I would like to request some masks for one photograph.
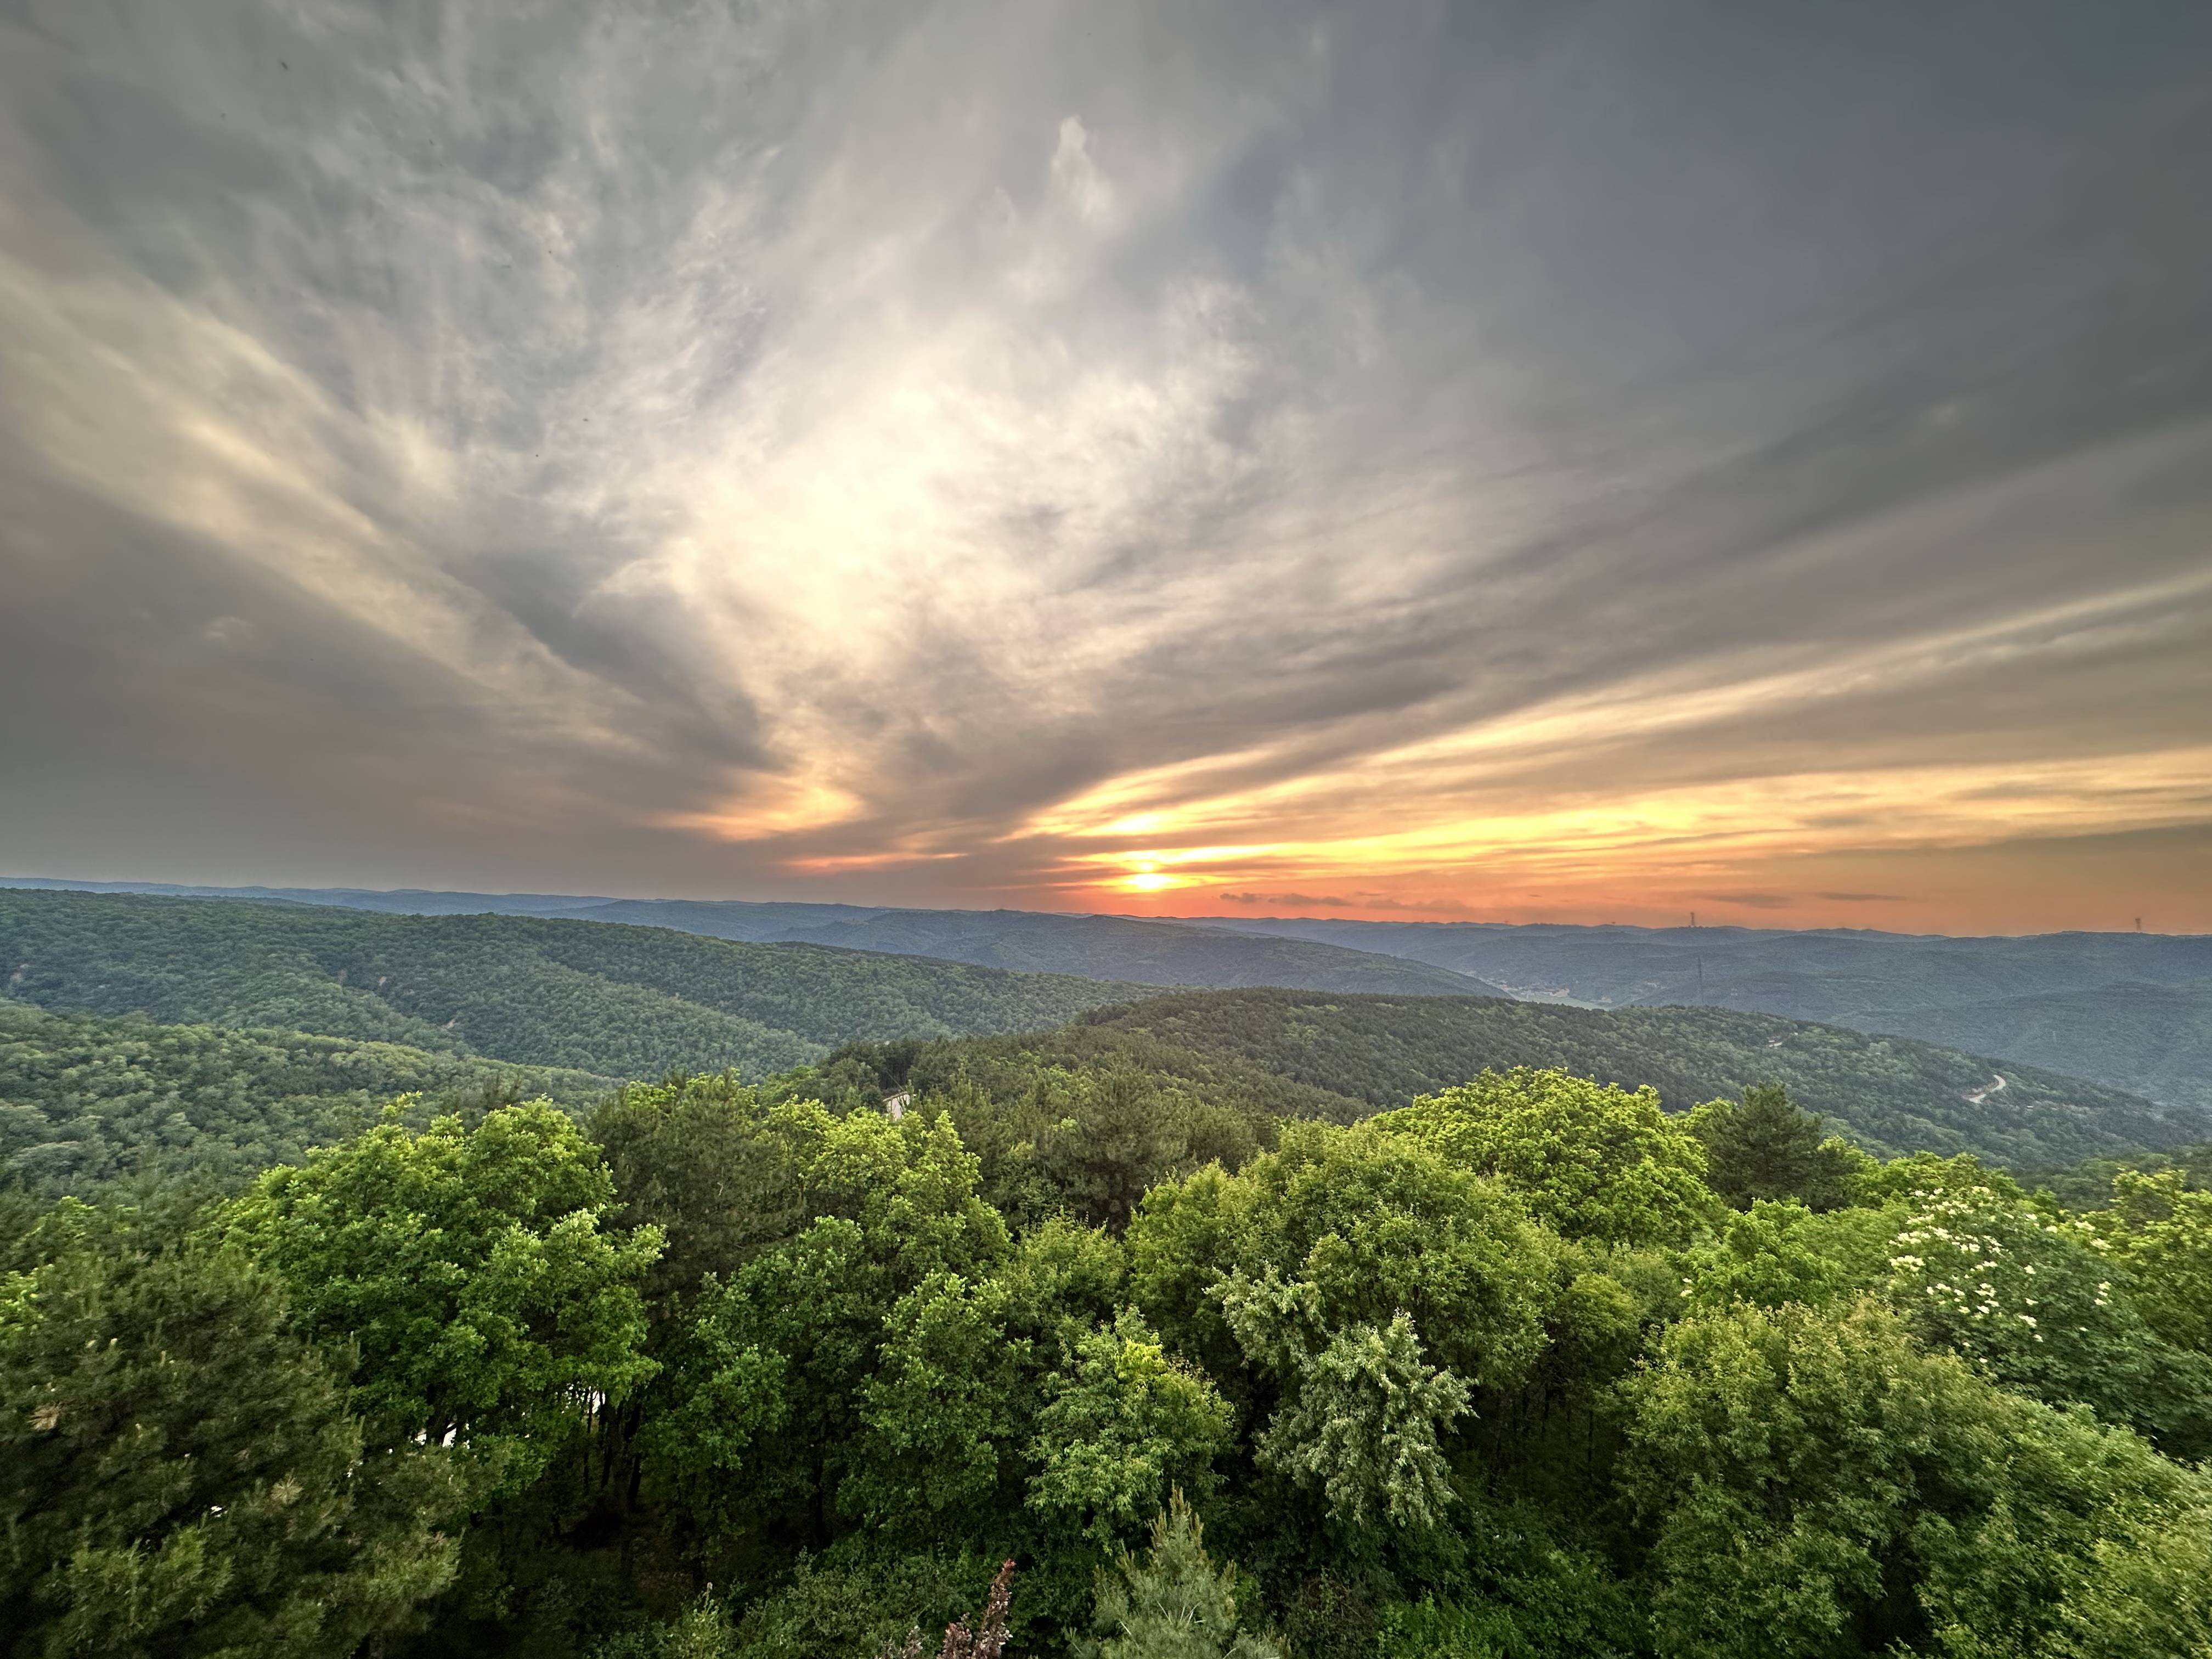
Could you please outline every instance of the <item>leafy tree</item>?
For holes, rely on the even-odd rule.
[[[2101,1540],[2143,1566],[2166,1560],[2205,1497],[2203,1479],[2160,1457],[2138,1438],[1992,1387],[1954,1356],[1922,1352],[1893,1313],[1864,1299],[1836,1310],[1736,1308],[1684,1321],[1667,1332],[1652,1367],[1624,1387],[1632,1445],[1621,1486],[1652,1526],[1653,1631],[1662,1656],[1818,1656],[1897,1649],[1955,1656],[2065,1651],[2069,1632],[2094,1628],[2094,1555]]]
[[[763,1123],[788,1173],[791,1210],[816,1218],[802,1231],[757,1250],[727,1282],[708,1281],[670,1357],[670,1370],[642,1436],[654,1480],[678,1499],[701,1537],[726,1537],[766,1516],[790,1515],[819,1541],[828,1542],[839,1514],[932,1514],[981,1480],[984,1455],[1016,1435],[1012,1415],[994,1402],[993,1389],[1006,1384],[997,1355],[1017,1300],[992,1274],[1015,1254],[1002,1219],[975,1194],[979,1168],[947,1121],[910,1116],[897,1123],[869,1110],[836,1119],[817,1102],[772,1106]],[[968,1364],[957,1409],[937,1410],[931,1389]],[[931,1482],[916,1511],[902,1495],[920,1460],[928,1461]],[[865,1477],[848,1496],[837,1489],[856,1472]]]
[[[0,1280],[0,1644],[13,1655],[234,1656],[351,1652],[371,1638],[405,1628],[454,1573],[455,1546],[439,1528],[459,1508],[462,1492],[444,1452],[411,1446],[369,1450],[347,1407],[343,1376],[286,1325],[279,1285],[232,1249],[149,1241],[125,1219],[66,1206],[41,1229],[46,1261]]]
[[[1147,1316],[1181,1351],[1200,1355],[1218,1378],[1245,1364],[1249,1349],[1230,1335],[1218,1290],[1236,1271],[1258,1278],[1268,1271],[1313,1288],[1323,1327],[1332,1332],[1358,1322],[1382,1328],[1404,1311],[1426,1346],[1471,1384],[1508,1386],[1526,1375],[1543,1347],[1543,1316],[1555,1291],[1556,1258],[1517,1198],[1412,1138],[1373,1127],[1285,1123],[1278,1151],[1260,1155],[1234,1178],[1208,1170],[1150,1193],[1130,1233],[1133,1287]]]
[[[861,1389],[861,1433],[853,1449],[849,1475],[837,1495],[841,1510],[879,1528],[903,1529],[918,1535],[942,1528],[954,1518],[987,1510],[996,1495],[1022,1422],[1016,1397],[1031,1353],[1031,1344],[1006,1334],[1004,1288],[991,1279],[975,1284],[954,1273],[936,1274],[901,1300],[886,1317],[875,1373]]]
[[[2115,1179],[2112,1211],[2095,1219],[2097,1237],[2133,1277],[2135,1302],[2148,1323],[2167,1340],[2201,1354],[2212,1354],[2212,1192],[2189,1188],[2181,1171],[2149,1174],[2124,1172]]]
[[[301,1326],[315,1337],[357,1345],[353,1400],[387,1442],[422,1437],[465,1444],[508,1486],[531,1479],[597,1396],[618,1398],[651,1376],[654,1364],[639,1352],[646,1326],[636,1284],[661,1249],[660,1235],[649,1226],[627,1235],[603,1227],[616,1202],[609,1174],[571,1120],[545,1102],[496,1109],[471,1130],[457,1117],[440,1118],[420,1133],[389,1121],[298,1167],[271,1170],[224,1215],[223,1234],[284,1282]]]
[[[1824,1135],[1825,1119],[1798,1109],[1782,1084],[1763,1083],[1747,1087],[1738,1101],[1711,1101],[1691,1112],[1688,1125],[1707,1151],[1706,1183],[1735,1209],[1748,1209],[1754,1201],[1796,1200],[1816,1212],[1841,1207],[1853,1201],[1857,1175],[1871,1161],[1841,1139]]]
[[[1413,1139],[1459,1165],[1498,1179],[1524,1199],[1534,1214],[1565,1237],[1628,1244],[1686,1243],[1707,1223],[1711,1200],[1704,1182],[1707,1156],[1696,1137],[1663,1112],[1656,1090],[1629,1091],[1558,1071],[1517,1068],[1503,1074],[1487,1072],[1470,1083],[1432,1095],[1376,1121],[1386,1132]]]
[[[1072,1368],[1045,1378],[1046,1399],[1029,1452],[1038,1471],[1029,1482],[1028,1507],[1048,1519],[1066,1520],[1097,1544],[1109,1545],[1146,1510],[1158,1511],[1164,1497],[1189,1490],[1204,1494],[1212,1487],[1212,1461],[1230,1443],[1231,1413],[1207,1380],[1169,1357],[1139,1314],[1126,1310],[1112,1328],[1091,1331],[1079,1340]]]
[[[648,1273],[643,1287],[649,1304],[661,1310],[696,1293],[708,1273],[727,1276],[767,1244],[793,1235],[812,1218],[799,1212],[800,1186],[793,1164],[792,1135],[777,1133],[770,1113],[779,1091],[741,1085],[733,1072],[704,1076],[676,1076],[656,1085],[630,1085],[603,1099],[587,1119],[586,1130],[601,1152],[623,1206],[615,1219],[623,1227],[655,1226],[665,1237],[665,1250]]]
[[[1285,1382],[1285,1400],[1255,1445],[1260,1463],[1285,1474],[1297,1486],[1320,1490],[1332,1519],[1350,1527],[1382,1518],[1400,1528],[1423,1530],[1437,1525],[1455,1495],[1438,1439],[1468,1407],[1469,1389],[1463,1379],[1425,1363],[1412,1319],[1401,1310],[1384,1328],[1361,1322],[1329,1333],[1323,1321],[1322,1295],[1310,1282],[1253,1281],[1239,1273],[1223,1286],[1223,1303],[1231,1328],[1253,1359],[1273,1369]]]
[[[1271,1641],[1244,1626],[1237,1594],[1237,1573],[1233,1566],[1216,1571],[1203,1547],[1202,1525],[1178,1489],[1153,1525],[1151,1546],[1142,1563],[1123,1549],[1110,1571],[1100,1571],[1090,1635],[1074,1644],[1079,1659],[1280,1659],[1280,1651]]]
[[[2125,1423],[2187,1455],[2197,1455],[2212,1434],[2212,1370],[2203,1356],[2169,1345],[2149,1328],[2089,1222],[2059,1218],[1987,1187],[1923,1194],[1893,1238],[1887,1293],[1925,1344],[1960,1352],[1994,1378],[2054,1404],[2087,1403],[2108,1422]]]

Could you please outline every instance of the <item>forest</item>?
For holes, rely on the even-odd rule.
[[[2202,1114],[1910,1041],[1712,1008],[1618,1010],[1261,988],[1164,994],[857,951],[519,916],[402,916],[215,901],[0,893],[0,1654],[582,1659],[1198,1659],[1905,1655],[2074,1659],[2212,1650],[2212,1140]]]
[[[1771,1080],[1876,1154],[1929,1150],[2038,1169],[2212,1139],[2212,1109],[2155,1103],[2080,1079],[1904,1039],[1716,1007],[1583,1009],[1479,996],[1372,995],[1253,988],[1146,994],[1150,988],[805,944],[734,942],[659,927],[499,915],[404,915],[299,904],[0,889],[0,996],[53,1012],[340,1037],[469,1061],[461,1073],[545,1067],[611,1081],[735,1067],[754,1079],[814,1063],[848,1042],[933,1036],[954,1043],[959,1064],[981,1066],[994,1040],[1089,1064],[1112,1050],[1133,1065],[1206,1083],[1279,1114],[1359,1117],[1493,1067],[1529,1065],[1657,1091],[1672,1110]],[[563,1085],[526,1081],[518,1087],[568,1098]],[[425,1077],[386,1090],[441,1088]]]
[[[658,928],[496,915],[403,916],[307,906],[0,889],[0,995],[58,1012],[144,1016],[160,1022],[295,1030],[623,1078],[655,1075],[674,1065],[764,1073],[805,1063],[852,1039],[1038,1030],[1131,994],[1128,987],[1063,975],[1024,974],[803,945],[751,945]]]
[[[580,1659],[908,1655],[1279,1656],[2122,1656],[2212,1653],[2212,1200],[2191,1151],[2076,1170],[2071,1205],[1966,1155],[1871,1158],[1768,1082],[1671,1114],[1656,1092],[1529,1066],[1486,1072],[1356,1122],[1279,1114],[1236,1071],[1142,1066],[1143,1043],[1080,1056],[1006,1039],[860,1044],[756,1084],[712,1073],[610,1089],[580,1113],[501,1087],[398,1099],[331,1143],[219,1188],[149,1172],[88,1202],[17,1188],[0,1208],[0,1625],[10,1655],[496,1654]],[[340,1078],[441,1081],[255,1036],[236,1055],[272,1092]],[[102,1032],[158,1052],[162,1028],[118,1021],[73,1033],[93,1066]]]

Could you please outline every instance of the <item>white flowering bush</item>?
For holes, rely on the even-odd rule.
[[[1994,1379],[2057,1404],[2084,1403],[2106,1417],[2161,1437],[2198,1436],[2212,1407],[2212,1371],[2150,1333],[2125,1291],[2126,1273],[2092,1222],[2045,1212],[2029,1200],[1985,1186],[1913,1193],[1907,1218],[1891,1241],[1887,1296],[1923,1341],[1958,1352]]]

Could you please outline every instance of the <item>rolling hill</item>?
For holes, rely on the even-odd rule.
[[[1395,955],[1484,979],[1521,999],[1602,1007],[1684,1005],[1736,1008],[1919,1038],[2078,1075],[2156,1100],[2212,1109],[2212,937],[2080,933],[2018,938],[1955,938],[1845,930],[1790,931],[1717,927],[1663,929],[1364,921],[1324,918],[1237,920],[1194,919],[1191,927],[1332,944]]]
[[[1063,974],[1143,985],[1222,988],[1259,986],[1404,995],[1508,994],[1475,977],[1395,955],[1310,941],[1121,917],[1017,911],[931,910],[793,902],[619,899],[573,896],[362,890],[163,888],[153,884],[84,884],[81,890],[159,893],[164,896],[281,902],[422,915],[489,914],[592,921],[669,928],[745,943],[799,943],[953,961],[1021,972]],[[68,890],[72,884],[12,878],[0,886]]]
[[[2212,1112],[2165,1105],[2036,1068],[2014,1066],[1908,1039],[1868,1036],[1844,1029],[1721,1009],[1662,1008],[1600,1011],[1474,999],[1334,998],[1297,992],[1244,991],[1169,995],[1086,1014],[1074,1030],[1124,1036],[1260,1073],[1343,1103],[1334,1109],[1310,1096],[1302,1109],[1341,1115],[1390,1108],[1492,1067],[1553,1066],[1630,1087],[1650,1084],[1676,1111],[1759,1082],[1782,1082],[1797,1101],[1871,1152],[1970,1152],[2006,1165],[2051,1165],[2129,1149],[2178,1146],[2212,1137]]]
[[[541,916],[392,915],[339,907],[74,892],[0,890],[0,994],[48,1010],[185,1024],[307,1032],[352,1044],[383,1043],[453,1062],[491,1060],[619,1079],[733,1066],[753,1078],[817,1061],[842,1043],[900,1038],[994,1040],[941,1045],[942,1055],[982,1065],[994,1052],[1164,1070],[1261,1110],[1348,1117],[1389,1107],[1490,1067],[1553,1065],[1623,1085],[1653,1084],[1674,1109],[1772,1079],[1874,1151],[1973,1151],[2002,1163],[2044,1166],[2212,1139],[2212,1111],[2166,1105],[2053,1073],[1901,1037],[1717,1007],[1584,1008],[1483,997],[1386,996],[1265,988],[1183,992],[801,943],[757,944],[652,927]]]
[[[1131,993],[1126,986],[802,945],[750,945],[663,929],[519,916],[381,915],[334,908],[62,891],[0,890],[0,994],[47,1009],[111,1016],[137,1012],[160,1023],[283,1028],[627,1078],[655,1075],[672,1066],[771,1073],[803,1064],[852,1039],[1044,1029]]]
[[[0,1186],[12,1182],[40,1196],[94,1194],[112,1183],[138,1176],[187,1175],[217,1186],[237,1185],[269,1163],[297,1161],[309,1146],[331,1144],[373,1122],[383,1101],[407,1092],[450,1099],[489,1090],[514,1097],[544,1095],[580,1108],[610,1087],[611,1079],[558,1068],[517,1066],[389,1043],[280,1030],[156,1024],[143,1018],[59,1015],[0,999]]]

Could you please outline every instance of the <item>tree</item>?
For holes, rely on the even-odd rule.
[[[123,1659],[350,1653],[372,1636],[403,1629],[454,1574],[456,1548],[439,1528],[461,1508],[462,1491],[447,1454],[428,1447],[365,1449],[360,1424],[348,1413],[343,1371],[287,1328],[280,1285],[234,1249],[143,1240],[131,1226],[79,1208],[51,1219],[47,1261],[0,1281],[0,1650],[15,1654],[102,1653]]]
[[[1708,1221],[1712,1200],[1705,1186],[1706,1153],[1696,1136],[1662,1110],[1656,1091],[1647,1088],[1632,1092],[1559,1071],[1517,1067],[1503,1074],[1492,1072],[1374,1120],[1387,1133],[1413,1139],[1462,1167],[1497,1179],[1520,1195],[1536,1216],[1565,1237],[1625,1244],[1680,1244],[1695,1236]]]
[[[420,1437],[464,1444],[504,1486],[527,1483],[597,1398],[621,1398],[656,1369],[640,1351],[646,1328],[637,1284],[662,1247],[657,1230],[606,1231],[616,1198],[607,1172],[572,1121],[546,1102],[495,1109],[471,1130],[455,1116],[438,1119],[419,1134],[390,1120],[295,1168],[272,1169],[224,1214],[223,1234],[283,1281],[301,1327],[316,1338],[356,1345],[353,1401],[387,1443]]]
[[[1554,1246],[1530,1222],[1522,1200],[1413,1139],[1371,1127],[1285,1122],[1278,1150],[1257,1156],[1233,1178],[1207,1170],[1149,1194],[1130,1233],[1133,1286],[1147,1316],[1182,1352],[1200,1356],[1215,1377],[1225,1380],[1249,1360],[1249,1346],[1228,1334],[1219,1289],[1233,1273],[1260,1279],[1268,1272],[1313,1288],[1323,1328],[1332,1332],[1358,1322],[1385,1327],[1401,1311],[1410,1317],[1423,1342],[1459,1376],[1481,1386],[1510,1386],[1524,1377],[1544,1346],[1543,1317],[1556,1291]]]
[[[1204,1549],[1201,1522],[1177,1490],[1154,1522],[1151,1547],[1141,1564],[1125,1549],[1117,1557],[1112,1571],[1099,1571],[1090,1638],[1074,1644],[1079,1659],[1282,1659],[1273,1643],[1242,1626],[1233,1566],[1216,1571]]]
[[[851,1451],[848,1476],[838,1492],[838,1508],[878,1528],[901,1529],[919,1537],[958,1518],[990,1510],[1021,1426],[1017,1394],[1031,1354],[1030,1344],[1006,1333],[1004,1289],[993,1280],[973,1283],[956,1274],[941,1273],[902,1298],[885,1319],[875,1373],[860,1389],[860,1432]]]
[[[1469,1389],[1462,1378],[1426,1364],[1411,1318],[1401,1310],[1384,1327],[1357,1322],[1331,1333],[1323,1323],[1321,1296],[1310,1283],[1285,1283],[1271,1273],[1261,1282],[1237,1274],[1223,1286],[1222,1298],[1230,1325],[1252,1360],[1273,1369],[1285,1383],[1285,1400],[1256,1443],[1258,1462],[1285,1474],[1297,1486],[1321,1492],[1331,1519],[1352,1528],[1376,1519],[1415,1531],[1436,1526],[1455,1496],[1438,1439],[1468,1407]]]
[[[1039,1472],[1029,1482],[1028,1507],[1039,1516],[1068,1523],[1098,1545],[1110,1544],[1146,1511],[1158,1511],[1168,1493],[1212,1489],[1213,1458],[1228,1446],[1231,1430],[1231,1411],[1206,1378],[1170,1358],[1139,1315],[1129,1309],[1111,1328],[1088,1332],[1079,1341],[1073,1366],[1045,1379],[1046,1399],[1029,1452]]]
[[[1746,1088],[1740,1101],[1714,1100],[1692,1111],[1688,1124],[1707,1152],[1707,1184],[1733,1207],[1747,1210],[1754,1201],[1796,1200],[1816,1212],[1843,1207],[1853,1201],[1856,1175],[1871,1161],[1841,1139],[1824,1135],[1825,1119],[1796,1108],[1782,1084],[1757,1084]]]
[[[2099,1605],[2101,1551],[2124,1558],[2147,1580],[2172,1574],[2212,1493],[2203,1476],[2162,1459],[2138,1437],[1993,1387],[1956,1356],[1921,1352],[1898,1316],[1869,1298],[1834,1309],[1737,1307],[1681,1321],[1663,1336],[1651,1366],[1623,1386],[1630,1443],[1621,1486],[1650,1527],[1654,1636],[1662,1656],[1808,1656],[1899,1650],[1959,1656],[2066,1653],[2071,1633],[2112,1629]]]
[[[2181,1455],[2198,1456],[2212,1438],[2212,1366],[2204,1355],[2171,1345],[2148,1325],[2127,1287],[2130,1274],[2112,1264],[2092,1221],[2062,1218],[1990,1188],[1963,1188],[1923,1194],[1892,1237],[1886,1293],[1923,1342],[1961,1354],[1990,1376],[2052,1404],[2086,1403],[2107,1422],[2127,1424]]]
[[[975,1192],[979,1167],[948,1122],[858,1112],[839,1120],[814,1101],[769,1108],[762,1131],[781,1144],[796,1210],[815,1218],[805,1230],[757,1250],[727,1281],[708,1280],[669,1352],[669,1369],[641,1436],[653,1478],[702,1535],[726,1535],[781,1514],[826,1543],[840,1512],[914,1519],[981,1491],[986,1453],[1018,1442],[1018,1429],[1002,1403],[1001,1347],[1012,1298],[994,1275],[1015,1253],[1003,1221]],[[931,1391],[957,1378],[957,1401],[938,1401]],[[839,1489],[853,1475],[862,1477],[850,1495]]]
[[[695,1295],[709,1272],[727,1277],[765,1246],[793,1235],[813,1218],[800,1212],[790,1133],[778,1133],[765,1091],[741,1085],[733,1073],[629,1085],[603,1100],[588,1118],[587,1132],[601,1150],[623,1207],[616,1219],[623,1227],[657,1226],[666,1243],[642,1286],[649,1304],[662,1310]]]
[[[2201,1354],[2212,1355],[2212,1192],[2191,1188],[2182,1172],[2169,1170],[2154,1174],[2123,1173],[2115,1179],[2113,1208],[2094,1220],[2096,1237],[2132,1277],[2136,1302],[2147,1322],[2168,1340]]]

